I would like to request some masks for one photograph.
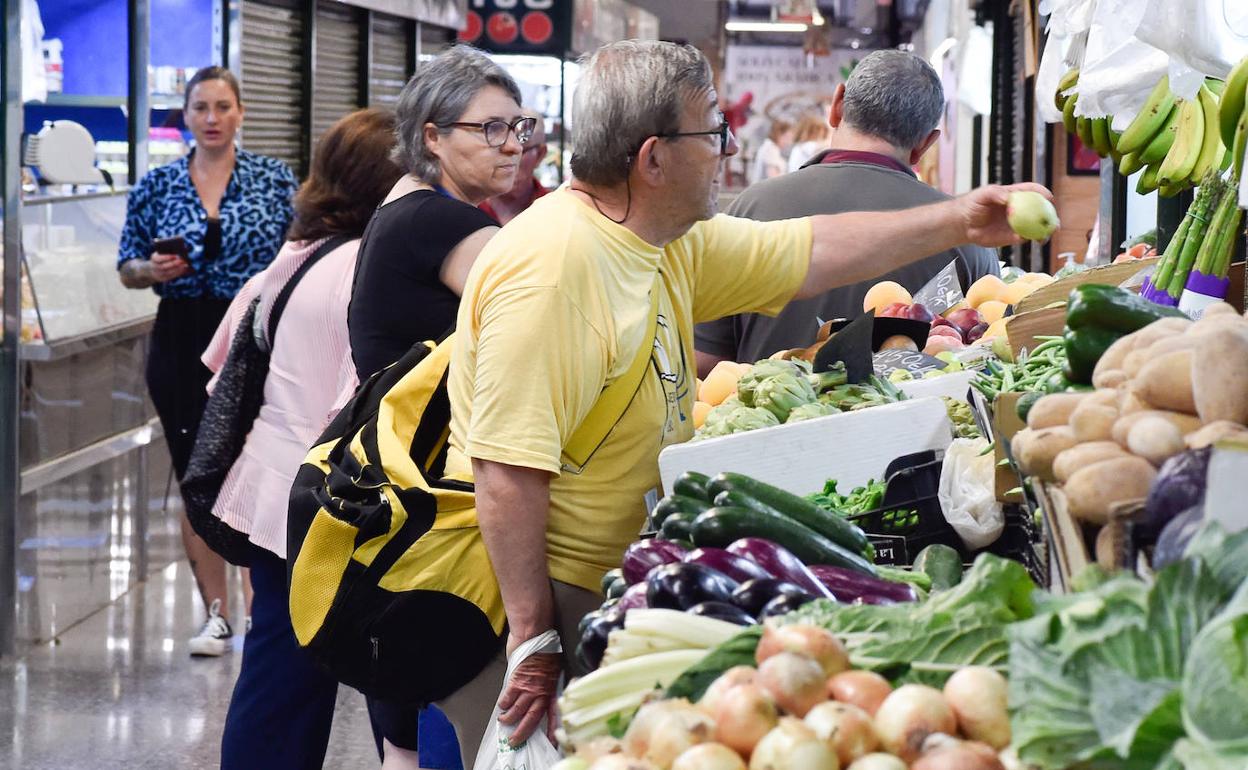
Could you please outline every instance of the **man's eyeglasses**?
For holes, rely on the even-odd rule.
[[[686,132],[671,132],[655,135],[660,138],[675,138],[695,136],[711,136],[718,135],[720,142],[720,155],[726,155],[731,134],[730,125],[725,117],[718,128],[706,131]]]
[[[537,118],[524,117],[518,119],[511,123],[499,120],[494,120],[477,123],[471,122],[452,122],[439,125],[443,128],[455,127],[481,130],[489,147],[500,147],[505,144],[510,133],[514,132],[518,141],[522,144],[526,144],[532,136],[536,128]]]

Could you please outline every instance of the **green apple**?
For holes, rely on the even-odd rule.
[[[1010,194],[1007,203],[1007,219],[1010,226],[1018,235],[1029,240],[1042,241],[1048,238],[1060,225],[1060,221],[1052,203],[1039,193],[1028,191],[1017,191]]]

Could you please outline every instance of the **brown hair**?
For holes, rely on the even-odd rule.
[[[778,142],[785,132],[789,131],[793,127],[789,122],[782,120],[775,120],[771,125],[768,136],[773,142]]]
[[[210,80],[222,80],[231,88],[239,105],[242,104],[240,85],[236,77],[231,71],[224,67],[213,65],[198,69],[186,85],[184,99],[184,110],[189,110],[189,102],[194,88],[202,82]]]
[[[295,217],[288,235],[289,240],[313,240],[340,234],[360,235],[374,211],[404,172],[390,158],[396,143],[396,120],[392,112],[375,109],[362,109],[340,119],[322,135],[315,151],[308,177],[294,199]]]
[[[826,139],[829,131],[829,126],[822,117],[815,115],[804,115],[797,124],[794,136],[794,142],[799,143],[811,141],[822,141]]]

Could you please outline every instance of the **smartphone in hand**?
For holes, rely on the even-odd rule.
[[[174,254],[180,257],[187,265],[193,269],[189,262],[189,249],[185,239],[181,236],[172,236],[174,237],[157,239],[153,241],[152,249],[152,253]]]

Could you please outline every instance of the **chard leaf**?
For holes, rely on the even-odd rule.
[[[952,613],[976,606],[991,613],[1004,608],[1013,620],[1030,619],[1035,613],[1034,595],[1037,588],[1021,563],[983,552],[976,559],[959,584],[947,590],[933,594],[920,608],[917,614],[920,618],[945,613]]]
[[[667,698],[685,698],[694,703],[700,700],[711,683],[727,670],[738,665],[755,665],[755,653],[762,634],[762,626],[750,626],[734,637],[715,648],[702,659],[678,676],[669,687],[666,693]]]
[[[914,622],[908,629],[860,644],[851,653],[851,661],[856,667],[874,669],[887,673],[895,683],[913,682],[941,688],[949,676],[960,668],[971,665],[994,667],[1005,673],[1009,649],[1004,630],[1010,616],[1003,610],[985,616],[974,610],[965,610],[959,614],[927,623]]]

